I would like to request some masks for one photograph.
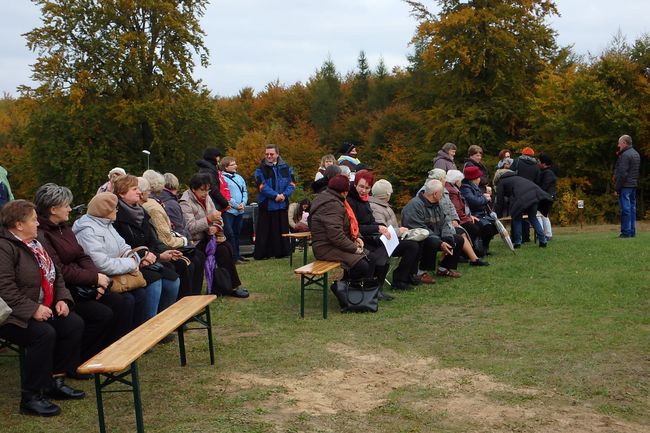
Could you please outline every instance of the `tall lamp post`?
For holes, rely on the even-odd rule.
[[[146,155],[147,159],[147,170],[149,170],[150,166],[150,156],[151,152],[148,150],[142,150],[142,153]]]

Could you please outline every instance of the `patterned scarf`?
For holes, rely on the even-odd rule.
[[[54,283],[56,275],[55,268],[52,260],[43,247],[41,243],[36,240],[29,242],[23,241],[35,256],[39,265],[39,269],[41,278],[41,288],[43,292],[43,305],[50,307],[52,306],[54,295]]]

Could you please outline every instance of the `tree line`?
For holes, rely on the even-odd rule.
[[[552,1],[477,0],[473,1],[439,0],[436,14],[425,3],[406,0],[417,20],[408,67],[389,70],[382,60],[371,66],[361,50],[355,70],[341,73],[329,57],[305,83],[283,84],[271,81],[260,93],[246,86],[234,97],[216,97],[192,77],[194,52],[203,64],[210,59],[198,21],[207,6],[206,0],[166,0],[158,2],[97,2],[32,0],[42,7],[43,24],[26,35],[28,46],[39,53],[39,59],[33,67],[37,88],[22,88],[20,98],[5,97],[0,100],[0,145],[3,165],[10,171],[12,186],[20,196],[31,197],[36,187],[49,180],[69,186],[79,200],[89,200],[112,166],[123,166],[128,172],[141,173],[147,165],[142,150],[151,150],[151,167],[188,180],[204,147],[219,147],[237,159],[240,173],[250,182],[266,143],[278,143],[283,157],[294,166],[299,186],[297,197],[311,193],[309,188],[322,154],[335,153],[341,142],[350,141],[358,145],[361,160],[393,184],[395,205],[403,205],[422,184],[438,150],[446,141],[458,144],[458,165],[471,144],[483,146],[486,166],[494,168],[500,148],[517,151],[526,146],[553,156],[560,178],[555,219],[566,225],[580,220],[599,222],[616,220],[617,210],[611,179],[618,136],[630,134],[644,160],[650,153],[650,34],[629,43],[622,34],[614,35],[608,48],[598,55],[578,56],[571,47],[559,47],[546,19],[558,11]],[[639,206],[641,216],[646,215],[647,176],[641,175]],[[585,200],[585,215],[578,215],[577,199]]]

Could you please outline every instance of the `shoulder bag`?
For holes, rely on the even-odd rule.
[[[139,268],[137,268],[134,272],[111,276],[112,284],[111,291],[118,293],[122,293],[125,292],[146,286],[146,281]],[[132,257],[142,251],[144,256],[148,251],[148,247],[138,247],[124,253],[121,257]]]

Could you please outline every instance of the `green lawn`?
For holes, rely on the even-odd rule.
[[[396,293],[397,300],[381,304],[379,313],[339,315],[334,299],[330,299],[330,317],[325,322],[320,315],[320,294],[308,293],[306,319],[299,319],[299,283],[285,259],[242,264],[242,279],[253,295],[249,300],[225,299],[212,304],[218,363],[210,367],[203,334],[189,336],[188,367],[180,368],[175,344],[159,346],[140,361],[146,432],[496,432],[505,431],[528,432],[650,432],[650,232],[644,231],[633,239],[616,239],[614,231],[560,229],[546,251],[528,243],[513,255],[496,239],[488,268],[471,268],[461,264],[462,279],[445,279],[408,293]],[[62,403],[63,415],[46,421],[17,415],[19,393],[17,358],[0,356],[0,432],[64,431],[69,433],[98,431],[92,382],[71,382],[89,392],[86,400]],[[130,394],[110,394],[105,401],[109,433],[135,431]]]

